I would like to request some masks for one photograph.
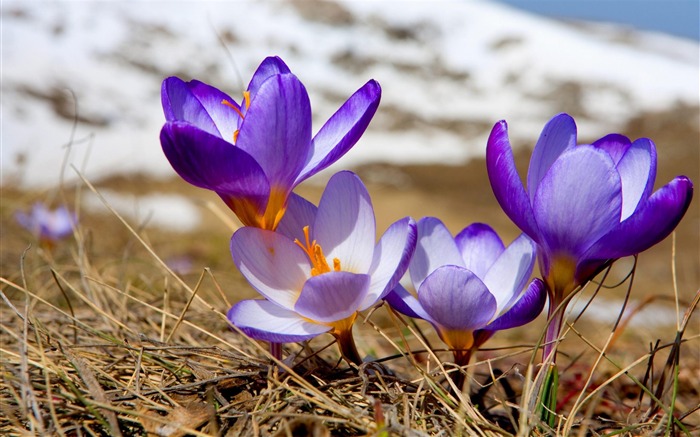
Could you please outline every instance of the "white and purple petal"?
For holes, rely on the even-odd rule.
[[[176,77],[168,77],[163,81],[161,89],[161,99],[165,117],[167,122],[187,122],[196,127],[210,134],[220,138],[224,138],[215,123],[211,116],[197,96],[192,92],[192,87],[196,87],[200,82],[186,82]]]
[[[271,185],[286,187],[292,187],[297,176],[303,167],[310,150],[311,134],[311,109],[308,95],[304,86],[296,77],[290,74],[274,76],[262,83],[257,93],[252,97],[250,106],[241,125],[236,146],[251,155],[261,166]]]
[[[488,175],[493,192],[499,204],[509,218],[524,232],[539,243],[539,233],[529,197],[521,181],[515,165],[512,149],[509,141],[506,121],[500,121],[494,126],[488,140],[486,152],[486,161]]]
[[[624,220],[634,213],[640,203],[647,199],[651,193],[655,179],[656,169],[656,149],[653,143],[649,139],[641,138],[630,144],[630,145],[618,162],[616,167],[620,175],[622,188],[622,211],[621,220]]]
[[[455,266],[443,266],[434,271],[427,277],[418,291],[418,300],[426,313],[442,327],[449,330],[466,331],[471,331],[482,328],[492,320],[497,310],[497,302],[484,283],[471,272],[463,268]]]
[[[539,185],[533,206],[538,227],[540,231],[541,244],[549,254],[564,254],[575,259],[579,258],[595,241],[619,224],[622,206],[620,177],[609,154],[591,146],[579,146],[562,154],[552,166]]]
[[[524,325],[535,319],[541,312],[544,306],[547,296],[545,285],[539,278],[532,280],[526,290],[509,310],[502,314],[483,329],[492,331],[508,329]]]
[[[309,322],[293,311],[279,306],[267,300],[243,300],[234,305],[227,314],[229,320],[251,338],[276,343],[297,342],[311,339],[330,330],[329,326]]]
[[[309,160],[297,178],[295,184],[299,183],[329,166],[346,153],[360,138],[365,131],[376,111],[381,97],[381,89],[377,81],[371,80],[350,97],[323,126],[312,140],[312,149]]]
[[[629,138],[623,135],[615,133],[607,135],[592,143],[593,146],[605,151],[609,154],[616,166],[620,160],[628,150],[631,144]]]
[[[580,259],[585,260],[600,260],[615,259],[636,254],[643,251],[656,244],[668,236],[678,224],[689,207],[693,193],[693,184],[686,176],[678,176],[669,183],[655,192],[650,198],[645,201],[635,213],[612,229],[594,243]]]
[[[439,267],[449,265],[458,266],[464,268],[464,261],[454,239],[444,224],[438,219],[434,217],[424,217],[418,221],[417,228],[417,239],[415,251],[409,267],[409,271],[414,287],[418,290],[426,278]]]
[[[242,274],[255,289],[266,298],[285,308],[292,310],[305,282],[310,275],[311,265],[306,253],[291,240],[281,234],[274,232],[251,227],[243,227],[235,232],[231,239],[231,251],[234,262]]]
[[[392,224],[382,236],[375,247],[372,264],[369,270],[371,278],[368,294],[360,306],[360,311],[368,308],[381,299],[395,287],[408,268],[412,256],[416,246],[416,224],[409,216]]]
[[[545,176],[553,164],[562,153],[575,147],[577,138],[577,131],[574,119],[566,113],[561,113],[552,118],[544,127],[536,144],[533,151],[529,166],[527,180],[527,189],[529,193],[531,204],[534,202],[534,197],[540,182]]]
[[[455,242],[463,258],[465,267],[474,273],[480,278],[484,278],[489,269],[504,250],[505,246],[495,231],[488,225],[481,223],[475,223],[462,230],[455,238]]]
[[[419,301],[407,290],[400,284],[397,284],[397,286],[390,292],[386,295],[385,300],[392,308],[409,317],[423,319],[435,325],[436,321],[425,311]]]
[[[286,211],[277,228],[276,231],[288,237],[293,241],[296,239],[303,243],[305,242],[305,235],[302,229],[307,226],[311,227],[315,220],[317,207],[307,200],[297,194],[291,193],[288,199]]]
[[[340,260],[342,270],[357,273],[368,273],[373,260],[373,256],[376,234],[376,225],[374,212],[369,194],[359,177],[350,171],[341,171],[331,177],[321,198],[312,230],[313,237],[322,248],[329,263],[335,258]]]
[[[532,273],[536,255],[536,248],[534,242],[525,234],[520,234],[501,254],[488,270],[482,280],[496,300],[497,304],[496,314],[501,314],[512,306],[523,289]]]
[[[290,69],[282,60],[282,59],[276,56],[272,56],[264,59],[258,67],[252,77],[247,89],[252,95],[255,95],[262,84],[264,82],[272,76],[291,73]]]
[[[186,84],[194,96],[198,99],[209,116],[214,123],[218,131],[223,139],[229,142],[233,142],[234,132],[238,124],[240,117],[236,111],[222,102],[226,101],[229,104],[238,107],[237,103],[229,96],[216,88],[202,82],[196,80],[192,80]]]
[[[356,312],[367,294],[369,287],[370,279],[369,275],[352,273],[341,271],[334,271],[309,278],[304,285],[300,295],[294,306],[294,310],[303,317],[321,323],[330,323],[346,319]]]

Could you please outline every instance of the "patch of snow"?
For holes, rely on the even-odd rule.
[[[628,326],[638,328],[643,327],[649,329],[672,326],[676,324],[678,319],[675,310],[667,305],[657,304],[652,303],[645,306],[640,310],[633,314],[641,303],[632,298],[628,303],[623,316],[622,321],[631,316]],[[617,320],[623,305],[623,300],[619,299],[611,299],[597,296],[591,303],[583,314],[582,318],[612,325]],[[587,301],[579,299],[574,301],[567,311],[573,315],[579,314],[583,310]]]
[[[197,207],[189,200],[182,196],[176,195],[154,194],[142,196],[126,195],[110,190],[100,190],[100,194],[104,197],[107,203],[126,219],[131,221],[132,225],[136,227],[144,225],[151,227],[160,227],[171,231],[184,232],[193,230],[200,224],[201,218]],[[107,212],[106,207],[94,193],[85,191],[83,202],[83,206],[92,212]]]
[[[267,55],[280,55],[305,84],[311,96],[315,131],[358,88],[372,77],[382,84],[383,94],[379,112],[362,140],[335,168],[373,162],[412,163],[456,163],[483,154],[490,126],[502,118],[512,123],[515,145],[533,143],[545,122],[555,113],[572,110],[587,141],[616,130],[641,111],[659,111],[681,103],[698,106],[700,51],[697,42],[651,33],[615,30],[612,26],[579,26],[537,16],[486,1],[454,2],[404,2],[398,10],[394,2],[356,2],[326,3],[344,19],[313,18],[320,6],[302,2],[177,2],[11,1],[2,4],[2,65],[0,139],[0,180],[30,186],[55,185],[73,128],[76,103],[79,118],[68,162],[83,169],[89,179],[137,171],[163,177],[175,174],[161,151],[158,136],[164,121],[160,104],[160,84],[167,75],[201,79],[239,97],[256,66]],[[402,125],[392,128],[391,107],[401,110]],[[460,129],[462,124],[479,128]],[[65,176],[76,179],[70,169]]]

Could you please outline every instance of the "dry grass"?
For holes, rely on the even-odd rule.
[[[201,259],[215,259],[215,267],[179,276],[162,261],[158,247],[167,252],[174,248],[161,242],[173,237],[153,229],[135,227],[106,206],[106,214],[96,217],[84,213],[73,239],[51,248],[24,245],[30,238],[12,224],[12,208],[44,194],[4,190],[2,214],[3,236],[1,325],[0,435],[281,435],[641,435],[696,435],[700,430],[700,329],[692,314],[699,300],[677,299],[681,317],[675,329],[661,330],[651,338],[628,327],[633,311],[613,324],[593,323],[571,317],[559,362],[561,371],[557,422],[552,429],[539,422],[536,407],[538,384],[544,376],[535,347],[541,339],[543,321],[493,339],[466,370],[449,365],[449,354],[425,323],[413,323],[383,307],[364,315],[356,330],[359,349],[379,359],[354,369],[340,360],[331,337],[322,337],[306,344],[285,344],[284,362],[273,361],[263,344],[249,340],[228,323],[224,314],[234,299],[253,296],[226,256],[226,233],[215,227],[222,243],[211,253],[198,253]],[[449,372],[466,371],[470,389],[460,394],[450,384]],[[86,185],[64,198],[76,206]],[[202,235],[188,235],[183,246],[202,239]],[[593,285],[583,298],[596,294]],[[620,286],[630,289],[631,277]]]

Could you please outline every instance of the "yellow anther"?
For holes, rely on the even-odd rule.
[[[305,242],[303,243],[297,239],[293,242],[303,249],[312,264],[311,275],[316,276],[321,274],[330,272],[331,269],[322,250],[321,246],[317,244],[316,240],[311,241],[309,235],[309,226],[305,226],[303,230],[305,238]],[[333,271],[341,271],[341,266],[339,258],[333,258]]]
[[[243,94],[245,105],[246,110],[248,110],[250,106],[250,92],[248,91],[244,91]]]
[[[321,247],[314,242],[313,253],[314,256],[311,260],[313,267],[311,271],[312,276],[316,276],[321,274],[330,272],[331,270],[324,255]]]

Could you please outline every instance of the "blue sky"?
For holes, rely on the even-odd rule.
[[[502,3],[506,3],[529,11],[548,16],[563,18],[622,23],[636,28],[659,31],[700,41],[700,0],[694,0],[495,0]]]

